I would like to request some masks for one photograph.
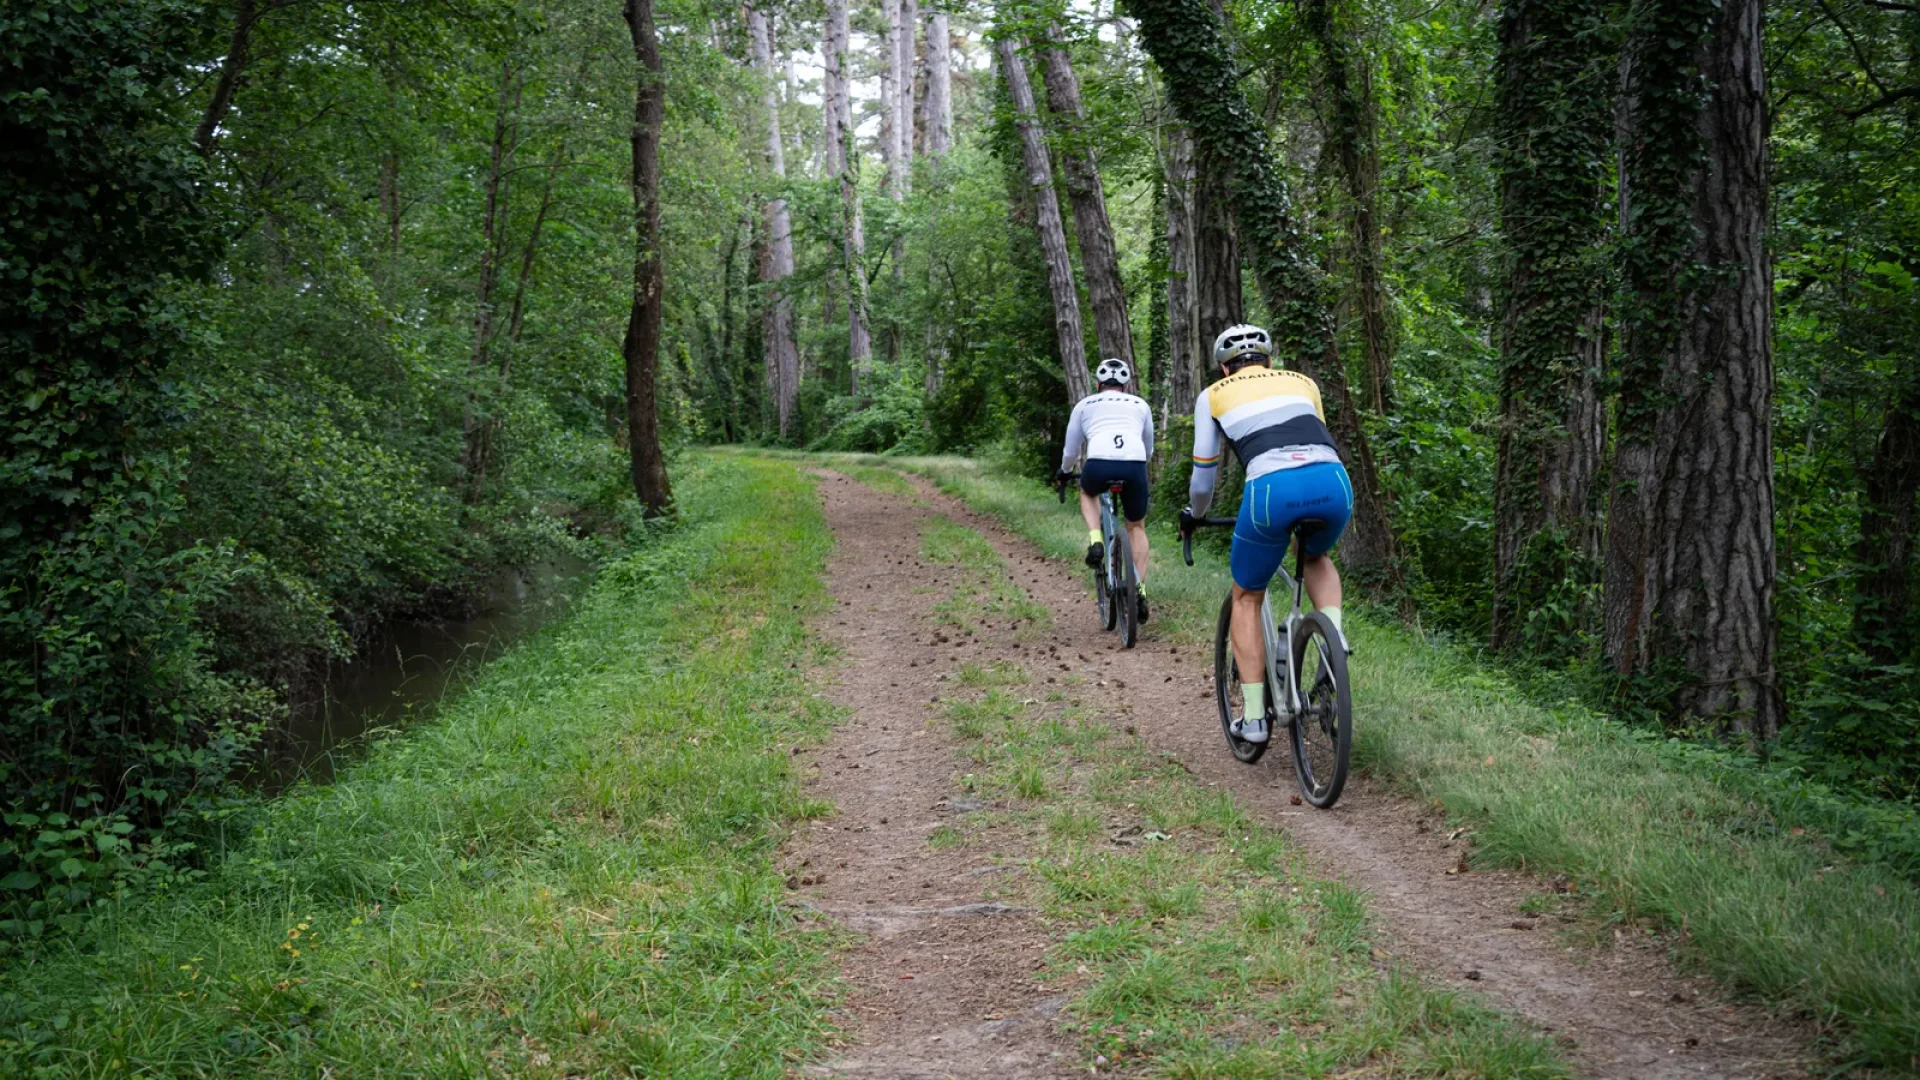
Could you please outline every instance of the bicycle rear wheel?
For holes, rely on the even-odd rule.
[[[1123,648],[1133,648],[1137,640],[1138,630],[1138,585],[1135,567],[1131,557],[1130,538],[1125,531],[1115,533],[1114,549],[1117,562],[1115,577],[1121,584],[1120,594],[1116,599],[1115,605],[1119,610],[1119,624]]]
[[[1094,573],[1102,629],[1110,631],[1116,628],[1118,616],[1118,608],[1113,587],[1116,579],[1112,573],[1112,562],[1117,538],[1116,533],[1106,527],[1103,531],[1103,551],[1102,564]],[[1109,525],[1103,513],[1103,526]]]
[[[1300,708],[1289,727],[1299,785],[1304,798],[1317,808],[1330,808],[1340,796],[1348,775],[1352,736],[1351,702],[1345,650],[1327,617],[1316,611],[1302,616],[1294,631],[1288,678],[1296,683]]]
[[[1252,764],[1258,761],[1271,743],[1253,743],[1239,738],[1232,730],[1232,721],[1244,708],[1242,687],[1231,645],[1232,595],[1230,591],[1223,603],[1217,625],[1214,662],[1215,697],[1221,726],[1234,757],[1243,763]],[[1274,687],[1268,685],[1268,694],[1271,701]]]

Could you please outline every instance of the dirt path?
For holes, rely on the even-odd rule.
[[[1059,659],[1086,677],[1085,696],[1100,712],[1185,764],[1199,782],[1227,787],[1255,818],[1282,829],[1321,858],[1328,873],[1368,892],[1392,950],[1433,977],[1559,1034],[1587,1075],[1609,1078],[1719,1077],[1764,1080],[1805,1076],[1805,1055],[1784,1024],[1757,1011],[1728,1005],[1704,982],[1674,974],[1659,941],[1623,937],[1599,953],[1566,945],[1548,921],[1522,915],[1520,900],[1548,887],[1522,874],[1462,872],[1462,844],[1420,807],[1360,781],[1331,813],[1292,804],[1296,783],[1281,751],[1251,769],[1226,756],[1212,712],[1209,657],[1156,640],[1151,624],[1136,650],[1119,650],[1117,636],[1099,632],[1080,573],[1043,557],[987,518],[928,488],[915,503],[822,473],[821,494],[839,546],[829,571],[838,608],[820,629],[847,652],[833,696],[852,716],[816,756],[817,788],[840,812],[798,836],[787,858],[799,894],[825,917],[868,936],[849,954],[846,1055],[816,1075],[855,1077],[1044,1077],[1074,1075],[1078,1055],[1055,1034],[1062,987],[1033,982],[1048,936],[1028,913],[995,903],[996,867],[1022,858],[1018,837],[952,852],[930,848],[927,837],[959,803],[953,739],[926,719],[942,675],[963,662],[1022,657],[1022,645],[1006,634],[939,642],[922,629],[934,602],[933,568],[919,559],[919,527],[933,511],[981,532],[1006,560],[1017,585],[1053,612]]]
[[[1613,947],[1596,952],[1567,945],[1551,924],[1522,914],[1520,902],[1552,887],[1523,873],[1463,872],[1463,849],[1433,812],[1357,778],[1332,812],[1293,805],[1298,789],[1287,754],[1279,748],[1250,768],[1227,755],[1212,704],[1211,657],[1158,640],[1150,623],[1135,650],[1121,650],[1117,635],[1100,631],[1083,575],[1045,557],[983,515],[927,486],[922,497],[954,519],[982,532],[1008,560],[1027,593],[1053,610],[1061,653],[1074,655],[1098,695],[1104,689],[1110,715],[1180,761],[1201,781],[1227,787],[1255,817],[1281,828],[1322,858],[1327,872],[1367,892],[1398,954],[1433,977],[1561,1035],[1588,1076],[1627,1080],[1712,1077],[1730,1080],[1781,1080],[1809,1075],[1797,1027],[1755,1009],[1731,1005],[1707,982],[1675,973],[1661,941],[1619,935]],[[1174,556],[1170,545],[1156,556],[1157,572],[1168,573]]]
[[[991,634],[939,644],[921,625],[940,595],[934,570],[919,557],[921,524],[931,511],[823,471],[819,488],[838,544],[829,568],[829,587],[838,604],[820,630],[846,654],[829,696],[850,713],[828,744],[814,753],[813,793],[832,800],[839,813],[809,826],[791,843],[785,862],[798,897],[823,918],[866,936],[849,954],[845,975],[852,989],[841,1024],[848,1034],[845,1055],[812,1075],[883,1080],[1056,1077],[1077,1075],[1078,1053],[1058,1039],[1054,1018],[1064,1001],[1058,988],[1033,981],[1049,939],[1029,913],[994,901],[993,884],[1002,863],[1020,852],[994,843],[948,852],[930,847],[927,837],[949,816],[969,807],[959,794],[954,741],[943,726],[926,724],[943,674],[1011,647]]]

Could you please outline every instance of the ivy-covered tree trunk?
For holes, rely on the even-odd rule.
[[[1100,357],[1120,358],[1133,367],[1134,358],[1129,315],[1097,160],[1085,126],[1085,116],[1078,82],[1057,26],[1048,28],[1048,46],[1043,50],[1044,81],[1075,226]]]
[[[996,42],[996,49],[1022,145],[1027,181],[1033,192],[1036,212],[1035,229],[1047,262],[1049,287],[1053,302],[1056,345],[1061,361],[1069,406],[1091,393],[1091,379],[1084,353],[1084,341],[1078,294],[1053,181],[1050,155],[1038,120],[1037,107],[1025,66],[1015,40],[1003,37]]]
[[[1629,290],[1610,509],[1605,592],[1605,652],[1619,675],[1652,680],[1668,707],[1758,740],[1777,732],[1781,710],[1775,689],[1771,269],[1767,251],[1766,100],[1760,0],[1645,0],[1634,8],[1624,67],[1621,178],[1625,282]]]
[[[860,393],[869,375],[871,355],[863,216],[858,175],[859,154],[855,147],[847,59],[850,33],[846,0],[827,0],[824,52],[825,167],[839,183],[842,214],[840,224],[844,270],[848,296],[850,391]]]
[[[1509,0],[1503,15],[1496,80],[1503,135],[1499,164],[1501,223],[1509,258],[1500,323],[1500,406],[1495,489],[1492,645],[1502,650],[1551,648],[1552,643],[1521,634],[1530,614],[1556,611],[1597,575],[1596,485],[1604,446],[1604,411],[1600,391],[1605,286],[1606,158],[1610,125],[1610,64],[1601,0]],[[1557,621],[1555,631],[1575,629]]]
[[[631,313],[623,345],[625,370],[629,448],[633,485],[642,508],[649,518],[666,515],[672,508],[672,494],[659,435],[656,387],[664,308],[664,289],[659,192],[659,146],[664,126],[665,72],[660,54],[651,0],[628,0],[625,12],[638,65],[635,118],[631,134],[633,190],[636,212],[636,253]]]
[[[1337,0],[1305,0],[1302,13],[1319,49],[1331,103],[1327,117],[1327,134],[1346,189],[1348,222],[1354,272],[1354,288],[1364,354],[1362,396],[1364,407],[1379,416],[1392,410],[1392,329],[1389,322],[1377,206],[1379,164],[1375,142],[1375,120],[1370,81],[1364,60],[1355,58],[1351,31],[1340,24]]]
[[[1197,339],[1193,298],[1195,274],[1195,246],[1193,221],[1194,177],[1191,134],[1176,125],[1168,137],[1166,180],[1166,234],[1168,275],[1165,300],[1168,340],[1168,388],[1167,411],[1169,416],[1191,415],[1199,386],[1205,383],[1205,365]]]
[[[793,299],[785,290],[794,270],[791,218],[786,198],[777,196],[766,201],[759,276],[766,293],[762,301],[763,355],[768,392],[774,401],[778,432],[783,439],[789,437],[798,397],[798,349],[793,327]],[[762,104],[767,130],[767,164],[775,185],[783,185],[786,175],[784,147],[781,131],[777,74],[773,66],[770,29],[766,15],[755,7],[747,10],[754,64],[764,80]]]
[[[1144,44],[1162,72],[1179,115],[1193,133],[1197,148],[1224,166],[1235,218],[1271,313],[1279,359],[1296,363],[1320,384],[1331,430],[1338,442],[1354,487],[1354,514],[1341,548],[1342,561],[1360,586],[1381,586],[1398,593],[1402,575],[1385,491],[1351,396],[1324,301],[1322,279],[1306,257],[1305,244],[1293,226],[1289,191],[1274,165],[1265,130],[1244,97],[1216,15],[1205,0],[1129,0],[1128,9],[1137,20]]]

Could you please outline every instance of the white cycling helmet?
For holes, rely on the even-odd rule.
[[[1128,364],[1117,358],[1103,359],[1095,371],[1095,380],[1098,385],[1115,385],[1124,386],[1132,382],[1132,373]]]
[[[1213,357],[1215,366],[1222,367],[1256,353],[1265,361],[1271,361],[1273,350],[1272,338],[1266,330],[1250,324],[1240,324],[1228,328],[1220,333],[1213,346]]]

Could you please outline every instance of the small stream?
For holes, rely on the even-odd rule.
[[[287,726],[269,735],[265,763],[253,773],[252,782],[268,794],[276,794],[303,777],[322,784],[331,781],[336,766],[351,760],[364,735],[374,731],[401,728],[432,714],[444,697],[512,642],[535,630],[565,610],[589,564],[576,558],[566,557],[501,573],[491,584],[473,617],[435,621],[393,621],[377,632],[351,660],[331,663],[317,690],[291,703]]]

